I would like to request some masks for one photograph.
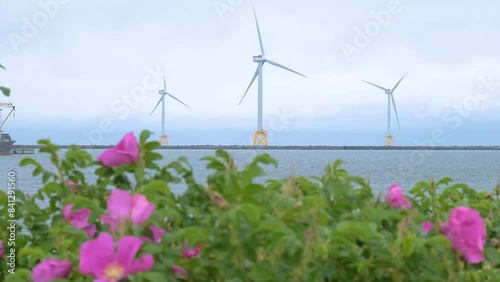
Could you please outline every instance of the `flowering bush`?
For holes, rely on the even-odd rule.
[[[363,178],[350,175],[340,167],[341,160],[327,166],[322,177],[289,176],[285,179],[269,179],[262,185],[254,179],[264,175],[266,165],[279,165],[267,154],[258,155],[244,169],[239,169],[229,154],[221,149],[203,159],[212,173],[205,184],[198,184],[185,157],[161,167],[156,163],[163,157],[155,151],[160,145],[157,141],[147,141],[151,133],[143,131],[138,141],[131,132],[115,147],[105,151],[96,161],[85,151],[73,146],[60,157],[58,148],[47,140],[41,140],[40,153],[48,153],[54,168],[45,168],[31,158],[23,159],[21,166],[34,166],[33,176],[41,176],[44,184],[35,195],[25,195],[18,189],[16,193],[16,217],[25,230],[16,229],[15,247],[9,239],[7,194],[0,191],[0,276],[1,281],[268,281],[500,281],[500,185],[491,193],[476,191],[463,184],[451,184],[451,179],[419,182],[405,195],[400,185],[392,185],[386,192],[374,197],[372,188]],[[183,181],[186,189],[180,196],[172,193],[169,185]],[[95,183],[88,183],[83,172],[93,168],[96,179]]]

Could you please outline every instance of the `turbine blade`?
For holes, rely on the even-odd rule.
[[[258,33],[259,40],[261,52],[261,54],[264,58],[265,56],[265,52],[262,39],[258,22],[255,10],[255,7],[253,5],[253,1],[252,3],[254,15],[255,20]]]
[[[397,83],[392,90],[393,91],[396,89],[405,76],[407,74],[403,75],[403,76]]]
[[[275,62],[270,60],[266,60],[266,62],[270,63],[270,64],[281,68],[297,74],[306,78],[307,78],[306,76],[298,72],[284,66]]]
[[[247,93],[250,88],[258,75],[259,68],[257,66],[257,68],[251,81],[245,92],[238,105],[240,105]]]
[[[171,94],[167,92],[166,94],[170,96],[172,98],[176,100],[187,107],[188,108],[190,107],[184,103],[180,100],[175,97]]]
[[[164,89],[162,90],[166,91],[166,86],[165,75],[163,65],[162,67],[163,79]]]
[[[154,108],[150,114],[150,116],[151,116],[161,102],[162,100],[163,98],[164,100],[164,96],[163,94],[159,101]]]
[[[387,91],[389,90],[383,87],[372,83],[364,80],[361,80],[364,82],[374,86],[381,89],[385,91]]]
[[[396,107],[394,97],[392,91],[391,94],[390,93],[392,102],[394,108],[396,117],[397,119],[398,124],[398,128],[400,131],[400,127],[399,120]]]

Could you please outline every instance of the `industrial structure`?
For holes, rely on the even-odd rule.
[[[2,130],[3,126],[7,120],[14,111],[15,114],[15,106],[10,102],[0,102],[0,155],[7,155],[11,153],[11,148],[14,143],[15,143],[15,139],[14,141],[9,134],[3,132]],[[2,121],[1,115],[2,107],[12,108],[3,122]]]
[[[254,16],[256,24],[259,40],[261,52],[261,55],[253,56],[253,61],[259,64],[250,83],[245,93],[238,104],[240,105],[257,76],[259,77],[258,82],[258,126],[257,130],[254,134],[253,142],[253,146],[268,146],[267,131],[263,127],[263,75],[262,71],[263,67],[266,62],[277,67],[281,68],[305,77],[304,75],[266,58],[262,39],[256,14],[255,9],[253,7]]]
[[[391,89],[387,89],[383,87],[364,80],[362,81],[364,82],[374,86],[381,89],[385,91],[385,92],[388,96],[387,120],[387,134],[385,138],[384,146],[394,146],[394,139],[392,135],[391,134],[390,128],[391,114],[391,99],[393,105],[396,117],[398,123],[398,127],[400,130],[400,126],[398,116],[394,99],[393,92],[398,86],[405,76],[406,74],[396,83],[396,84],[391,91]]]
[[[158,102],[151,113],[150,116],[152,115],[160,103],[162,103],[162,131],[159,142],[163,146],[168,146],[168,137],[165,133],[165,95],[167,95],[179,102],[188,108],[190,107],[175,97],[171,94],[167,92],[166,88],[166,84],[164,70],[163,72],[163,80],[164,88],[163,90],[159,90],[159,94],[162,96]]]

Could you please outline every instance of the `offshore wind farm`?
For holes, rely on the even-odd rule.
[[[100,42],[102,56],[91,62],[99,75],[80,76],[79,85],[93,85],[96,90],[82,95],[82,87],[67,87],[77,77],[63,69],[72,69],[76,72],[91,65],[89,60],[80,60],[77,53],[61,57],[60,63],[73,62],[52,76],[50,85],[40,84],[44,90],[58,84],[58,90],[42,93],[31,100],[15,93],[31,93],[30,85],[15,81],[17,71],[7,59],[7,71],[2,73],[12,84],[13,94],[10,99],[18,105],[18,118],[7,122],[3,130],[10,133],[18,145],[32,144],[44,136],[51,136],[61,144],[76,143],[83,146],[106,146],[126,130],[150,129],[163,146],[309,147],[351,148],[402,147],[495,147],[500,137],[496,131],[498,102],[495,76],[496,64],[484,54],[494,54],[494,44],[475,49],[457,41],[453,49],[443,43],[429,45],[430,40],[412,40],[424,36],[420,28],[422,23],[414,21],[423,9],[412,4],[375,2],[359,7],[344,3],[319,2],[308,10],[300,3],[253,1],[249,1],[223,10],[217,8],[210,14],[200,14],[179,22],[184,4],[162,4],[171,7],[172,19],[154,19],[149,26],[135,26],[141,33],[131,34],[113,42],[128,42],[112,48],[111,41]],[[54,133],[59,126],[47,126],[52,118],[63,124],[72,120],[71,126],[65,126],[65,134]],[[92,34],[81,33],[85,38],[74,46],[86,46],[77,52],[83,53],[92,48],[82,43],[92,42]],[[443,38],[450,26],[442,23],[434,28]],[[164,74],[157,62],[169,67],[168,91]],[[116,68],[111,62],[123,57],[126,52],[128,61]],[[387,103],[372,89],[366,83],[381,90],[387,95]],[[253,59],[254,67],[244,58],[257,50],[261,51]],[[88,104],[97,92],[103,97],[103,102]],[[56,38],[42,31],[38,35],[43,41]],[[400,78],[394,87],[388,88],[385,81]],[[135,24],[140,24],[141,15],[129,14]],[[141,78],[146,62],[154,66]],[[69,99],[56,98],[62,92],[68,93]],[[449,75],[449,84],[436,83]],[[169,98],[176,100],[184,106],[168,103]],[[139,53],[127,47],[141,45]],[[336,18],[329,17],[328,11],[337,11]],[[54,102],[40,108],[41,102],[49,100]],[[480,35],[463,31],[476,40]],[[248,85],[247,75],[251,70],[253,74]],[[79,106],[60,105],[69,101]],[[444,7],[438,7],[432,12],[444,11]],[[406,69],[410,75],[399,78]],[[450,22],[459,22],[458,18],[450,17]],[[485,26],[474,20],[477,28]],[[143,12],[146,7],[133,6]],[[151,105],[154,98],[156,104],[151,112]],[[203,8],[201,1],[193,6]],[[122,35],[113,32],[109,38]],[[411,31],[400,30],[407,25]],[[104,14],[100,22],[108,21]],[[29,45],[18,45],[13,41],[15,48]],[[66,36],[62,29],[58,36]],[[150,97],[158,92],[161,97]],[[462,53],[458,56],[449,50]],[[443,54],[453,57],[450,61]],[[434,98],[434,91],[441,93]],[[54,79],[72,75],[66,79]],[[163,31],[164,37],[156,36]]]

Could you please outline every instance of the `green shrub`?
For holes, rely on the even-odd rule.
[[[39,277],[65,277],[61,281],[91,281],[100,275],[103,281],[113,281],[112,277],[126,281],[450,281],[500,281],[500,186],[492,193],[476,191],[463,184],[453,184],[451,179],[418,182],[406,196],[398,195],[394,201],[405,200],[404,205],[397,208],[383,195],[374,196],[372,188],[363,178],[351,175],[341,168],[341,160],[327,166],[322,177],[305,177],[292,175],[285,179],[269,179],[262,185],[253,180],[265,174],[265,165],[279,165],[267,154],[258,155],[241,170],[226,151],[218,150],[215,155],[203,158],[212,173],[205,184],[196,183],[188,161],[184,157],[161,168],[157,163],[162,157],[156,150],[161,145],[155,141],[147,141],[151,133],[143,131],[136,145],[133,135],[129,135],[97,162],[88,152],[72,146],[60,157],[58,147],[42,139],[40,153],[49,154],[54,168],[44,168],[33,159],[25,158],[20,166],[33,166],[33,176],[42,176],[44,184],[35,195],[25,195],[20,189],[15,192],[15,216],[18,226],[15,235],[15,274],[9,274],[9,264],[1,263],[1,281],[44,281]],[[484,245],[484,258],[478,263],[469,263],[462,253],[454,250],[449,239],[441,234],[443,224],[448,220],[451,211],[460,206],[466,206],[478,211],[483,220],[487,236]],[[7,189],[0,191],[0,238],[5,246],[4,261],[9,262],[9,209]],[[169,184],[185,182],[185,191],[179,195],[172,193]],[[82,170],[94,169],[96,183],[87,183]],[[424,222],[434,223],[428,233],[421,228]],[[117,242],[118,254],[112,257],[113,241]],[[111,160],[120,162],[105,166]],[[137,260],[131,261],[137,250]]]

